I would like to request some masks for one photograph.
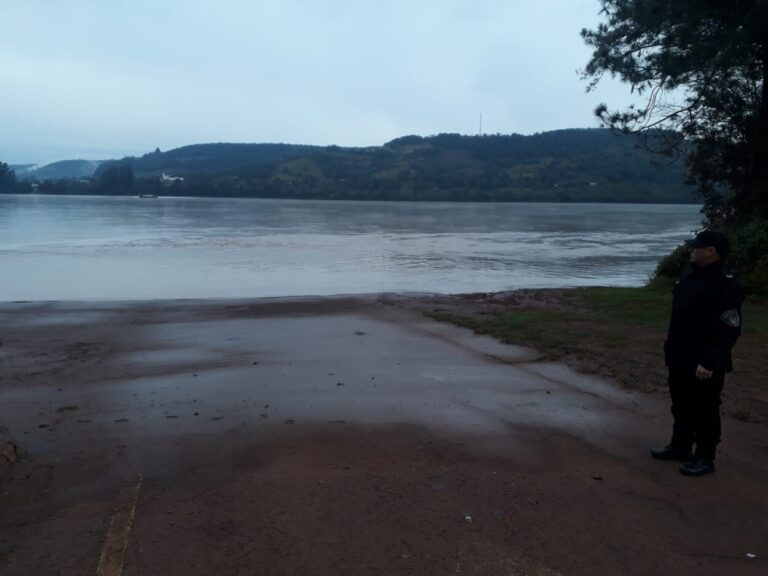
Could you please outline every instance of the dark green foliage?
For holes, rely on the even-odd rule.
[[[657,266],[652,283],[659,284],[667,283],[666,281],[679,279],[687,269],[689,262],[689,250],[685,245],[681,245],[661,260]]]
[[[752,218],[739,223],[727,230],[733,248],[728,260],[731,268],[738,276],[741,282],[749,292],[765,294],[768,290],[768,218]]]
[[[685,184],[681,165],[658,163],[653,155],[638,146],[638,138],[613,134],[606,129],[587,130],[563,130],[533,135],[464,136],[456,134],[442,134],[430,137],[410,136],[399,138],[379,147],[355,148],[299,146],[280,144],[213,144],[189,146],[166,152],[156,152],[131,160],[137,178],[136,193],[169,193],[158,181],[162,174],[185,177],[183,183],[173,184],[174,195],[387,200],[645,202],[695,202],[693,195]],[[98,177],[115,164],[105,162],[96,173]]]
[[[16,190],[16,177],[15,173],[6,163],[0,162],[0,193],[10,193]]]
[[[75,195],[82,194],[86,195],[105,194],[106,192],[99,187],[99,182],[91,179],[75,179],[67,178],[65,179],[40,181],[37,185],[37,192],[42,194],[59,195]]]
[[[131,163],[126,161],[109,165],[105,170],[99,172],[99,187],[103,194],[118,195],[132,194],[135,182],[133,167]]]
[[[150,193],[163,195],[380,200],[611,202],[695,203],[691,189],[685,185],[682,165],[659,160],[641,146],[638,137],[619,135],[603,129],[572,129],[530,135],[462,136],[454,133],[427,137],[405,136],[378,147],[355,148],[300,146],[280,144],[213,144],[189,146],[165,152],[156,151],[140,157],[102,163],[96,171],[92,183],[82,179],[40,182],[42,192],[68,194],[133,194]],[[185,179],[167,186],[161,181],[162,173]],[[133,186],[129,167],[136,177]]]
[[[311,146],[280,144],[255,144],[217,143],[209,144],[190,145],[164,152],[157,149],[152,153],[131,160],[136,174],[144,176],[160,176],[162,172],[183,176],[190,174],[219,174],[241,169],[246,170],[250,167],[264,165],[272,165],[309,152],[318,148]],[[102,166],[100,170],[105,170],[108,166]]]
[[[592,86],[605,74],[618,77],[631,85],[633,92],[647,96],[646,106],[611,112],[603,103],[595,111],[605,125],[628,133],[641,133],[650,129],[665,128],[667,137],[655,140],[655,148],[669,155],[682,154],[686,157],[688,178],[704,199],[705,226],[725,228],[734,243],[733,267],[748,279],[767,267],[768,243],[757,244],[750,239],[764,224],[751,225],[752,219],[768,220],[768,14],[768,0],[601,0],[605,21],[595,30],[582,30],[582,36],[595,50],[584,72]],[[674,255],[670,261],[661,263],[664,270],[676,259]]]
[[[584,73],[595,84],[605,72],[630,83],[633,90],[648,97],[646,107],[610,112],[606,105],[600,105],[596,112],[606,125],[626,131],[635,131],[658,127],[668,128],[681,137],[665,140],[666,152],[680,151],[679,146],[685,140],[693,144],[686,151],[689,177],[705,198],[708,224],[719,225],[736,220],[746,211],[768,210],[768,87],[765,83],[768,67],[768,0],[602,0],[605,22],[595,30],[582,30],[582,36],[595,49]],[[671,103],[664,98],[672,90],[678,90]]]

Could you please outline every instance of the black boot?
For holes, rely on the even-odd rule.
[[[680,467],[680,471],[683,475],[692,476],[699,476],[714,473],[715,469],[714,462],[710,460],[694,457],[688,463],[684,464]]]

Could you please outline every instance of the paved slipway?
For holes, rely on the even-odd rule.
[[[651,460],[647,448],[665,442],[671,422],[665,398],[635,394],[540,359],[535,351],[509,347],[409,311],[393,297],[131,303],[8,303],[0,305],[0,419],[25,452],[0,482],[0,573],[4,575],[327,575],[474,574],[479,575],[768,574],[768,458],[759,426],[727,419],[717,475],[699,478],[681,477],[676,464]]]

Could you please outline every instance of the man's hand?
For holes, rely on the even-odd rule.
[[[707,369],[700,365],[698,365],[696,369],[696,379],[706,380],[711,379],[713,375],[713,371]]]

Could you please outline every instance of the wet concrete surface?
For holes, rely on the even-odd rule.
[[[758,440],[763,428],[728,420],[717,475],[698,479],[680,477],[674,464],[648,459],[647,448],[665,441],[670,423],[665,399],[621,390],[611,384],[541,360],[537,351],[509,346],[398,308],[390,299],[374,297],[144,303],[10,303],[0,305],[3,330],[0,352],[0,422],[9,428],[28,453],[2,481],[1,574],[104,574],[104,549],[115,543],[114,526],[125,494],[136,492],[128,535],[119,562],[124,574],[360,574],[488,573],[510,574],[720,574],[764,574],[768,535],[768,462]]]

